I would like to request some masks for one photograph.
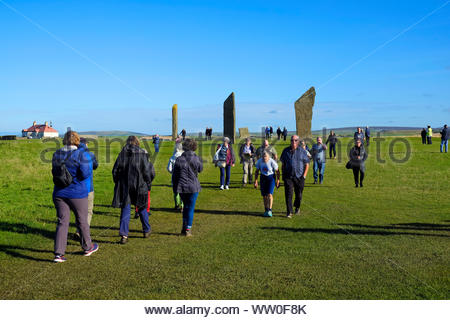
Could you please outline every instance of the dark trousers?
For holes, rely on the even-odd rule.
[[[422,136],[422,144],[426,144],[426,136]]]
[[[128,236],[129,230],[129,226],[131,211],[131,206],[132,205],[128,204],[121,210],[120,224],[119,235],[122,236]],[[138,208],[139,216],[142,224],[143,232],[146,233],[150,231],[151,227],[149,223],[149,214],[146,207],[141,207],[143,208]]]
[[[366,138],[366,146],[369,146],[370,142],[370,137],[366,137],[368,136],[364,137]]]
[[[295,193],[294,207],[296,208],[300,208],[302,197],[302,191],[303,193],[305,179],[303,178],[291,177],[293,178],[284,178],[285,198],[287,211],[288,215],[293,213],[293,209],[292,198]]]
[[[432,144],[432,137],[431,136],[427,136],[427,144]]]
[[[220,184],[223,185],[229,185],[230,181],[231,170],[231,166],[227,164],[225,168],[220,167]]]
[[[336,157],[336,144],[334,144],[330,143],[329,150],[329,156],[330,158],[335,157]]]
[[[286,141],[287,135],[283,135],[283,140]]]
[[[56,234],[54,246],[54,253],[57,255],[64,255],[66,249],[70,218],[70,210],[74,212],[76,220],[76,224],[79,229],[82,249],[86,251],[92,248],[92,244],[90,234],[90,230],[88,222],[88,198],[77,199],[59,198],[57,197],[53,199],[57,214],[58,221],[56,229]]]
[[[191,230],[194,216],[194,212],[196,201],[198,197],[198,192],[194,193],[181,193],[180,196],[182,200],[184,205],[183,210],[183,229]]]
[[[355,185],[362,185],[363,183],[364,178],[365,174],[361,169],[359,166],[353,166],[353,173],[354,177]]]

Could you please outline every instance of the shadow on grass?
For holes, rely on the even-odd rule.
[[[343,224],[343,226],[346,226],[362,228],[376,229],[399,230],[413,230],[436,231],[450,231],[450,225],[446,224],[442,225],[438,224],[420,223],[400,223],[402,224],[380,225],[374,225],[352,224]]]
[[[42,236],[49,239],[54,239],[55,232],[44,229],[33,227],[30,226],[22,223],[18,223],[0,222],[0,231],[12,232],[22,234],[34,234]]]
[[[239,211],[233,211],[217,210],[213,210],[207,209],[209,210],[201,209],[195,209],[195,213],[213,214],[224,215],[237,215],[252,216],[256,216],[260,217],[262,216],[261,212],[257,212]],[[180,214],[178,210],[176,211],[172,208],[153,208],[152,211],[156,212],[160,211],[163,212],[167,212],[174,213],[179,215]]]
[[[314,228],[299,228],[277,227],[263,227],[260,229],[267,230],[276,230],[293,232],[308,233],[320,233],[331,234],[354,235],[379,235],[384,236],[405,235],[420,236],[439,237],[450,238],[450,235],[438,234],[428,234],[408,232],[399,232],[376,230],[360,230],[352,229],[348,230],[342,229],[336,229]]]
[[[49,253],[53,254],[53,251],[49,250],[35,249],[16,246],[4,245],[0,245],[0,250],[11,256],[15,258],[19,258],[24,259],[41,262],[52,262],[52,260],[46,259],[37,258],[18,252],[19,251],[26,251],[42,253]]]

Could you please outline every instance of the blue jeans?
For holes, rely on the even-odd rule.
[[[443,151],[445,145],[445,151],[447,154],[448,150],[448,140],[442,140],[441,138],[440,151],[440,152],[444,152]]]
[[[159,151],[159,145],[157,142],[155,145],[154,143],[155,151],[157,154]]]
[[[314,161],[313,168],[313,173],[314,181],[318,181],[317,180],[319,177],[319,181],[323,181],[323,179],[325,168],[325,163],[323,162]]]
[[[180,193],[180,196],[182,200],[184,205],[183,210],[183,228],[186,229],[191,229],[192,227],[194,212],[196,201],[198,197],[198,192],[194,193]]]
[[[129,227],[130,215],[131,205],[128,205],[121,209],[120,226],[119,236],[128,236],[129,231]],[[139,216],[142,224],[143,232],[146,233],[150,231],[151,227],[149,223],[149,217],[146,206],[138,209],[139,213]]]
[[[228,165],[227,164],[225,168],[220,168],[220,184],[223,185],[229,185],[230,181],[231,167],[232,166]],[[226,172],[226,183],[224,183],[225,181],[225,170]]]

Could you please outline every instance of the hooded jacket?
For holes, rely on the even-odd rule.
[[[201,188],[198,178],[198,174],[203,170],[203,166],[202,162],[196,154],[192,151],[186,151],[179,156],[176,160],[174,165],[172,178],[173,186],[173,193],[193,193],[200,192]]]
[[[112,204],[113,207],[122,208],[129,204],[135,205],[138,207],[143,207],[147,206],[148,200],[148,192],[151,188],[152,181],[155,176],[155,171],[152,164],[148,159],[148,155],[145,150],[131,144],[127,144],[121,151],[117,158],[112,171],[113,178],[115,185],[114,192],[114,196]]]

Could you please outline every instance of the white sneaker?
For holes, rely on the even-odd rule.
[[[229,190],[229,186],[227,184],[225,187],[226,190]]]
[[[220,190],[224,190],[224,186],[222,184],[220,187]]]

